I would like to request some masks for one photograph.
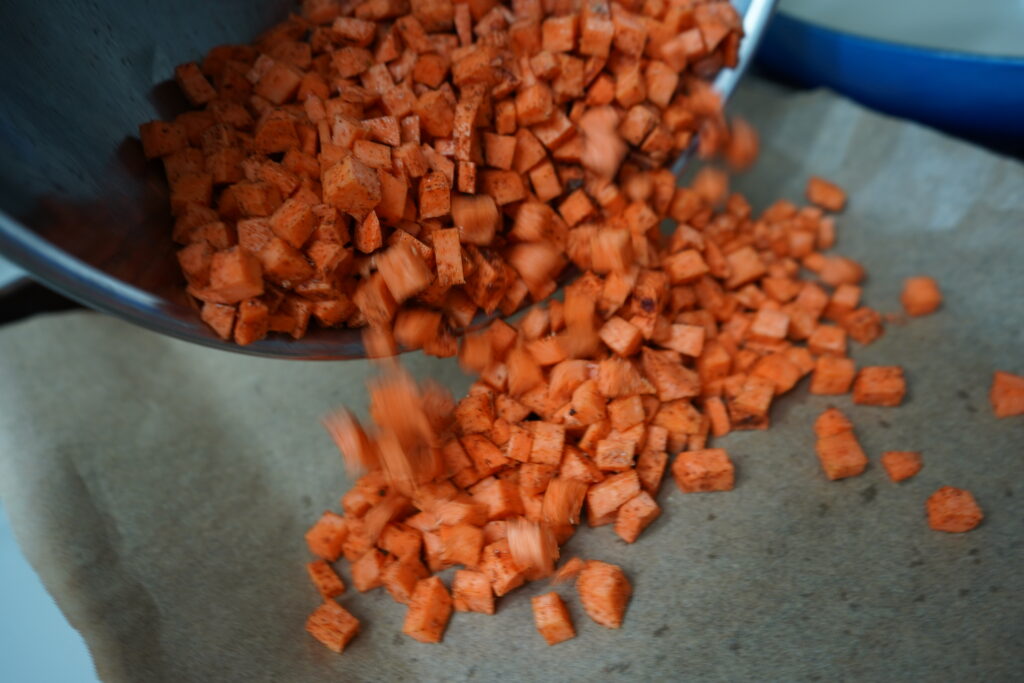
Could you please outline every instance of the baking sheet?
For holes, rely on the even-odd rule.
[[[1024,419],[994,419],[986,398],[993,368],[1024,373],[1024,224],[1024,169],[1018,164],[919,127],[881,117],[824,92],[796,94],[750,79],[734,104],[761,129],[764,153],[758,167],[739,182],[758,207],[780,196],[799,199],[808,173],[820,173],[848,187],[853,202],[839,223],[840,251],[867,263],[866,301],[884,311],[896,311],[903,277],[923,273],[937,277],[947,297],[941,313],[890,328],[881,341],[853,352],[860,364],[902,363],[910,380],[908,402],[899,409],[852,406],[848,397],[812,397],[800,388],[774,405],[770,432],[733,434],[720,441],[737,462],[738,486],[731,493],[682,495],[667,481],[658,497],[665,513],[630,547],[606,528],[581,530],[562,552],[623,565],[636,589],[621,631],[609,631],[591,622],[564,586],[579,637],[548,648],[533,628],[528,598],[550,588],[537,582],[501,599],[496,617],[456,613],[440,645],[424,645],[399,634],[405,609],[380,591],[360,596],[351,587],[341,602],[363,621],[362,632],[341,657],[306,636],[302,623],[319,599],[305,577],[303,532],[324,508],[334,506],[348,485],[339,458],[317,418],[341,402],[365,413],[364,381],[372,371],[367,362],[301,363],[250,358],[169,340],[107,317],[84,312],[41,317],[0,331],[0,494],[23,550],[70,621],[85,636],[100,676],[107,681],[632,680],[1008,680],[1019,675],[1024,652],[1024,509]],[[826,482],[814,455],[811,422],[830,403],[849,411],[872,463],[865,475],[839,482]],[[988,515],[981,528],[954,536],[927,530],[922,507],[930,492],[946,483],[971,489]],[[884,449],[920,449],[926,465],[918,476],[900,485],[889,483],[877,460]],[[410,355],[403,360],[418,377],[435,377],[459,395],[469,383],[453,362]]]

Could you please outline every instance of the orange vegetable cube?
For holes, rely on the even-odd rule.
[[[922,460],[920,452],[898,451],[885,451],[881,457],[881,462],[891,480],[895,482],[900,482],[913,476],[919,472],[922,467]]]
[[[344,593],[345,589],[344,583],[331,566],[324,560],[320,559],[307,563],[307,571],[311,579],[318,591],[326,601]]]
[[[188,140],[185,127],[178,123],[170,123],[159,121],[153,121],[139,125],[139,131],[145,157],[151,159],[166,156],[184,149],[188,147]]]
[[[809,179],[806,189],[806,194],[809,201],[818,206],[830,211],[836,212],[840,211],[844,208],[846,201],[846,195],[842,188],[837,185],[817,176],[814,176]]]
[[[451,182],[445,174],[434,171],[427,174],[420,179],[418,203],[421,220],[431,218],[445,217],[451,212]]]
[[[395,601],[401,604],[409,604],[419,581],[430,575],[417,556],[394,560],[388,563],[382,571],[381,578],[384,587]]]
[[[608,438],[598,441],[596,452],[594,456],[594,462],[601,471],[608,471],[622,472],[632,468],[636,447],[636,441],[621,434],[612,434]]]
[[[933,312],[941,305],[942,295],[935,280],[927,276],[918,276],[905,279],[903,290],[901,294],[901,302],[908,315],[915,316],[922,316]]]
[[[430,643],[440,642],[452,612],[452,599],[440,578],[435,575],[418,582],[410,602],[403,626],[403,633],[421,642]]]
[[[668,461],[668,456],[663,446],[659,449],[653,449],[646,447],[637,458],[636,469],[642,489],[652,495],[656,495],[660,487]],[[650,427],[651,430],[663,428],[657,427]],[[652,438],[648,436],[648,443]]]
[[[632,591],[632,587],[620,567],[595,560],[589,560],[579,574],[576,581],[576,588],[585,611],[598,624],[608,628],[618,629],[621,625]]]
[[[351,564],[352,581],[355,588],[362,593],[383,585],[383,572],[387,560],[385,555],[376,548],[371,548]]]
[[[839,356],[845,356],[847,347],[846,339],[847,333],[841,328],[830,325],[818,325],[810,336],[807,341],[807,346],[810,351],[815,354],[829,354]]]
[[[572,638],[576,635],[572,622],[565,604],[560,596],[554,592],[532,597],[531,602],[536,628],[544,638],[548,645],[554,645]]]
[[[641,332],[636,326],[617,316],[612,316],[601,328],[598,334],[604,343],[613,351],[621,357],[632,357],[639,349],[643,340]]]
[[[509,463],[508,459],[494,443],[483,434],[466,434],[461,440],[462,445],[472,460],[475,470],[482,476],[489,476]],[[490,429],[490,425],[487,426],[486,432]]]
[[[495,613],[494,595],[490,579],[483,572],[471,570],[455,570],[452,586],[452,594],[455,610],[477,612],[490,615]]]
[[[520,586],[525,582],[525,576],[524,571],[516,565],[511,553],[507,539],[503,538],[489,544],[483,548],[480,564],[481,569],[490,581],[494,595],[499,597]]]
[[[906,385],[903,370],[898,366],[869,366],[861,369],[854,382],[853,391],[853,399],[856,404],[883,406],[899,406],[906,392]]]
[[[454,225],[458,229],[461,242],[475,245],[486,246],[492,242],[501,217],[493,197],[483,194],[474,196],[457,195],[452,198],[451,205],[451,213]]]
[[[348,533],[348,529],[345,518],[331,511],[325,511],[317,521],[305,534],[305,539],[311,552],[315,555],[330,562],[337,560],[341,553],[341,549]]]
[[[856,373],[855,362],[851,359],[827,355],[823,355],[817,359],[810,387],[810,393],[818,395],[836,395],[848,393]]]
[[[971,493],[966,490],[948,486],[943,486],[931,495],[926,502],[926,508],[930,529],[952,533],[958,533],[972,530],[982,521],[984,514]]]
[[[464,524],[442,525],[439,530],[442,544],[441,557],[442,561],[449,564],[461,564],[467,567],[473,567],[477,565],[484,542],[483,531],[480,527]]]
[[[993,376],[993,382],[990,389],[989,397],[995,416],[999,418],[1024,414],[1024,376],[1002,371],[996,371]]]
[[[852,430],[837,433],[830,436],[819,437],[816,444],[816,452],[827,477],[831,480],[835,480],[861,474],[867,466],[868,460]]]
[[[477,483],[470,489],[474,502],[486,506],[488,510],[488,520],[501,519],[522,514],[523,506],[518,486],[513,480],[503,478],[488,477]]]
[[[561,462],[565,441],[565,426],[543,421],[530,422],[533,435],[530,461],[534,463],[549,465],[557,467]]]
[[[864,344],[870,344],[884,333],[881,315],[876,311],[867,307],[860,307],[842,316],[839,322],[849,336],[859,343]]]
[[[659,506],[646,490],[641,492],[621,506],[617,513],[615,524],[615,531],[618,536],[628,543],[634,543],[642,531],[659,516],[661,511]]]
[[[817,418],[814,424],[814,432],[818,438],[823,438],[846,432],[853,430],[853,424],[845,415],[835,408],[828,408]]]
[[[681,452],[672,463],[672,472],[678,487],[683,493],[723,491],[731,490],[734,486],[734,467],[725,449],[709,449]]]
[[[381,184],[378,172],[349,154],[341,161],[325,169],[322,176],[323,193],[324,201],[351,215],[358,220],[362,220],[381,200]]]
[[[359,621],[339,604],[333,601],[325,601],[309,616],[306,622],[306,630],[315,638],[334,652],[341,653],[354,636],[359,632]]]
[[[591,486],[587,492],[586,501],[591,514],[597,517],[603,517],[616,511],[623,504],[639,493],[641,489],[638,475],[635,470],[631,469],[609,477],[600,482]]]

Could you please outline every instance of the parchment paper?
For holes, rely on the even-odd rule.
[[[564,552],[620,563],[636,588],[622,631],[604,630],[584,616],[571,589],[564,588],[579,633],[574,640],[549,649],[534,630],[528,598],[550,588],[538,582],[501,599],[497,617],[456,613],[441,645],[423,645],[399,634],[405,609],[381,591],[362,596],[350,588],[341,602],[363,621],[362,632],[342,657],[327,651],[303,632],[304,619],[319,599],[305,577],[303,532],[324,508],[334,506],[347,485],[337,453],[318,424],[319,415],[341,402],[365,410],[364,381],[372,369],[365,362],[307,363],[253,359],[176,342],[94,313],[75,313],[39,318],[0,332],[0,493],[23,549],[73,626],[83,632],[101,677],[109,681],[627,680],[1007,680],[1020,675],[1024,652],[1024,419],[995,420],[985,399],[994,368],[1024,373],[1024,171],[1020,165],[916,126],[880,117],[826,93],[795,94],[748,80],[734,103],[762,131],[763,160],[740,184],[759,207],[781,195],[798,200],[810,172],[842,182],[854,199],[839,224],[840,251],[869,265],[866,300],[882,310],[896,311],[902,278],[923,272],[938,278],[947,299],[941,313],[896,326],[872,346],[854,351],[859,364],[902,363],[909,377],[909,400],[901,409],[853,407],[847,397],[811,397],[802,388],[776,404],[770,432],[733,434],[721,441],[737,462],[739,484],[733,493],[683,495],[667,480],[658,499],[665,512],[633,547],[625,546],[607,527],[579,532]],[[826,482],[813,453],[812,419],[829,403],[849,411],[872,463],[865,475],[839,482]],[[971,489],[988,515],[971,534],[951,535],[928,530],[922,508],[927,495],[946,483]],[[924,471],[902,485],[890,484],[877,460],[885,449],[923,450]],[[436,377],[458,395],[469,383],[453,363],[408,354],[404,361],[419,376]]]

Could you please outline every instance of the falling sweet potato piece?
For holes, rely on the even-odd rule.
[[[943,486],[932,494],[926,502],[926,508],[929,526],[934,530],[952,533],[959,533],[972,530],[982,521],[984,514],[972,495],[969,491],[949,486]]]
[[[576,588],[585,611],[595,622],[607,628],[617,629],[621,627],[627,605],[632,594],[632,587],[622,570],[618,566],[594,560],[589,560],[576,579]]]

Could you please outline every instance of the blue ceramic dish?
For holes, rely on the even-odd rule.
[[[909,45],[856,35],[812,23],[781,11],[776,13],[765,34],[757,58],[758,64],[775,75],[807,87],[824,86],[882,112],[919,121],[935,127],[978,138],[1024,140],[1024,57],[1010,56],[1002,57]]]

